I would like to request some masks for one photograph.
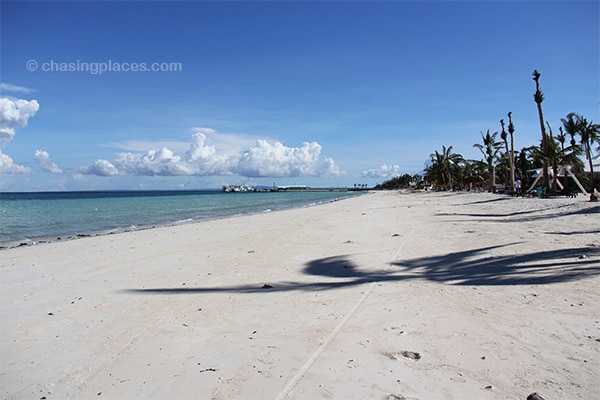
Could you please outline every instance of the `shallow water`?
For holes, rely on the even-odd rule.
[[[356,192],[338,192],[334,191],[312,192],[267,192],[245,193],[224,193],[220,191],[117,191],[115,192],[51,192],[29,193],[0,193],[0,243],[9,242],[92,234],[114,230],[138,229],[160,225],[220,218],[235,215],[250,214],[311,205],[356,195]]]

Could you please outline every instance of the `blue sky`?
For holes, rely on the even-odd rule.
[[[215,188],[225,184],[351,186],[356,183],[374,184],[399,174],[421,172],[431,153],[445,145],[469,158],[482,158],[473,144],[481,141],[480,132],[500,130],[499,120],[512,110],[517,148],[539,143],[540,134],[531,75],[534,69],[540,70],[546,119],[556,131],[565,114],[575,111],[599,123],[599,3],[595,1],[454,1],[321,2],[317,1],[173,2],[13,2],[1,2],[1,58],[0,187],[1,191]],[[117,71],[144,63],[167,71]],[[113,70],[96,73],[95,68],[109,68]]]

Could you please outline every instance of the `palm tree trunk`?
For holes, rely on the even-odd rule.
[[[514,131],[514,125],[513,125],[511,116],[512,112],[508,112],[509,123],[508,128],[511,140],[510,153],[510,166],[511,184],[512,192],[515,192],[515,170],[514,145],[514,139],[513,135]]]
[[[507,138],[507,134],[506,134],[504,121],[502,118],[500,121],[502,129],[501,133],[501,137],[504,143],[505,147],[505,154],[508,159],[510,166],[510,156]],[[510,181],[505,180],[504,184],[508,187],[509,182]]]
[[[543,163],[543,186],[549,189],[549,178],[548,169],[549,165],[548,160],[546,156],[547,152],[547,137],[546,133],[542,108],[542,103],[544,99],[542,92],[540,90],[539,82],[539,78],[541,74],[535,69],[533,73],[533,78],[536,83],[536,91],[534,95],[534,99],[537,105],[538,112],[542,137],[542,153],[544,154]]]
[[[591,155],[590,144],[586,142],[584,145],[585,146],[586,156],[589,162],[591,177],[591,198],[593,201],[594,197],[595,183],[594,177],[593,160]]]

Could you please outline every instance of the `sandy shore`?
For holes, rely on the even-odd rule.
[[[330,399],[525,399],[530,392],[538,392],[547,399],[600,399],[600,205],[582,199],[518,199],[491,194],[382,192],[313,207],[10,249],[0,251],[1,295],[1,350],[0,395],[2,399]]]

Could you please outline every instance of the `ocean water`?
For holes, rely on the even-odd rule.
[[[156,226],[220,218],[230,216],[267,212],[290,208],[303,207],[357,195],[356,192],[327,191],[228,193],[217,191],[101,191],[95,192],[0,193],[0,243],[21,242],[29,243],[33,241],[65,239],[85,235],[140,229]]]

